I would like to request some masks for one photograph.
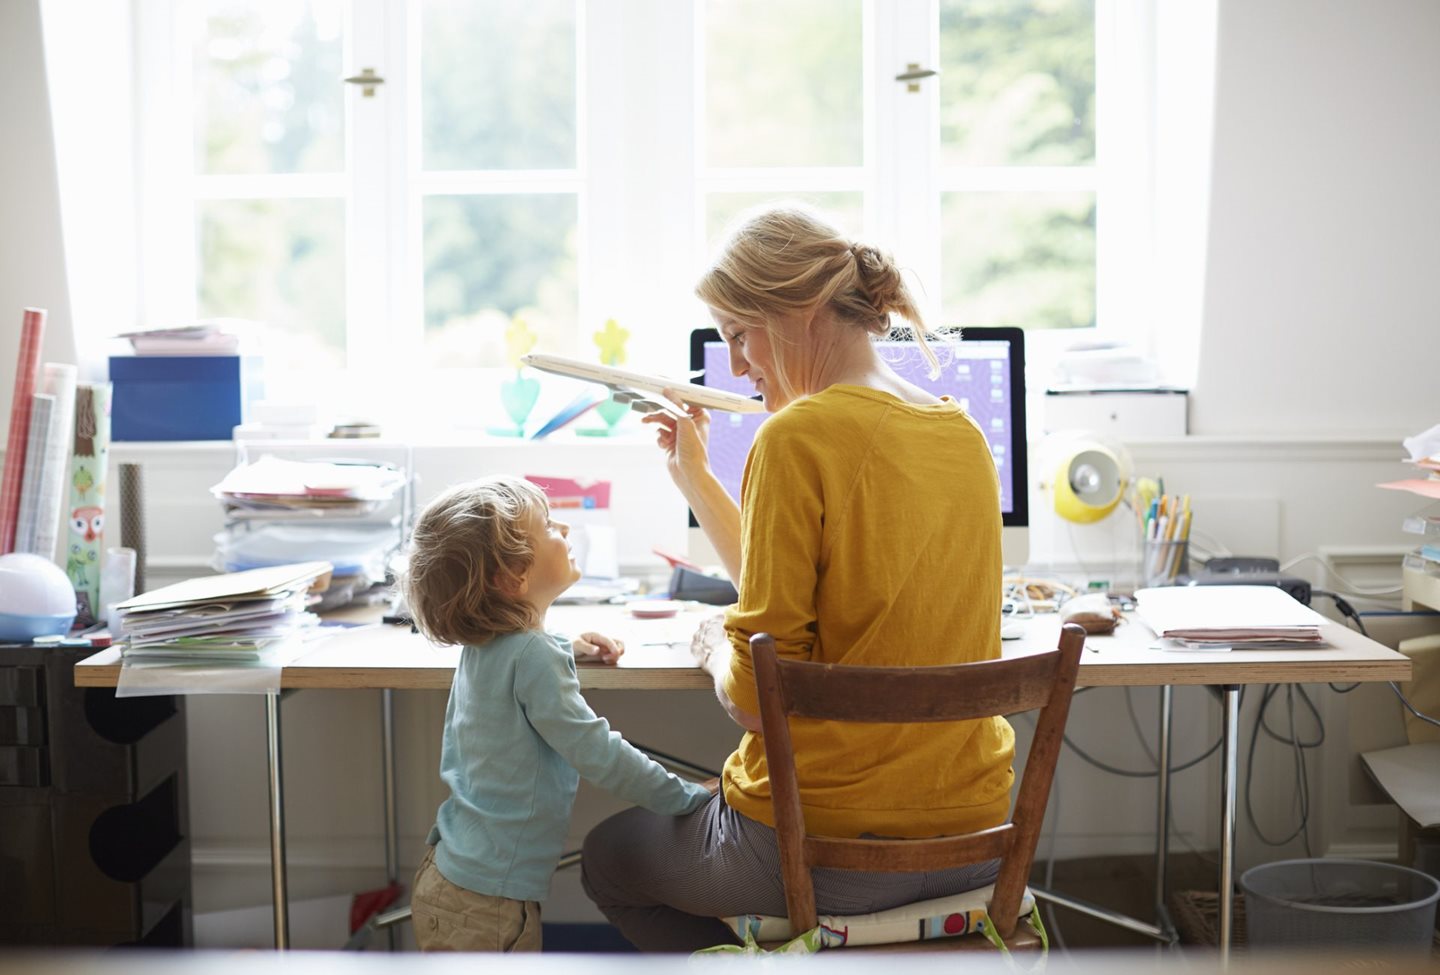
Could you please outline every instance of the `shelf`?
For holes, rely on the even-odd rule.
[[[1407,567],[1403,569],[1402,586],[1402,608],[1407,611],[1419,611],[1428,610],[1440,612],[1440,576],[1431,575],[1416,569]]]

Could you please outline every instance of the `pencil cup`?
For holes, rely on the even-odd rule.
[[[1188,573],[1188,540],[1157,540],[1145,540],[1141,572],[1144,587],[1152,587],[1172,585],[1178,577]]]
[[[126,547],[112,547],[107,549],[101,572],[101,591],[104,608],[104,622],[113,628],[117,623],[113,609],[115,605],[128,599],[134,595],[137,554],[134,549]]]

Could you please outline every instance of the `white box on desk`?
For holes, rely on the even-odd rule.
[[[1187,432],[1188,392],[1171,386],[1148,389],[1122,389],[1058,387],[1046,389],[1043,413],[1044,433],[1081,429],[1110,434],[1123,438],[1184,436]]]

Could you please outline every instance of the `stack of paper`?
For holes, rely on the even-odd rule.
[[[239,338],[220,323],[206,322],[192,325],[172,328],[161,328],[123,333],[117,337],[128,338],[136,354],[141,356],[154,355],[167,356],[186,355],[209,356],[233,355],[238,352]]]
[[[1323,643],[1319,628],[1329,621],[1276,586],[1214,585],[1140,589],[1135,594],[1137,615],[1161,637],[1194,648],[1303,646]]]
[[[1422,472],[1423,476],[1377,485],[1384,488],[1407,491],[1433,502],[1440,501],[1440,424],[1422,433],[1405,439],[1403,443],[1409,454],[1407,462]],[[1405,568],[1433,576],[1440,576],[1440,514],[1432,503],[1428,510],[1421,511],[1405,518],[1401,525],[1404,532],[1422,536],[1414,550],[1406,554],[1403,563]]]
[[[224,502],[231,517],[244,517],[247,512],[258,512],[269,518],[289,511],[300,517],[343,514],[364,515],[389,502],[404,487],[405,475],[388,464],[349,464],[284,460],[267,455],[252,463],[235,468],[218,484],[212,488],[212,493]]]
[[[327,562],[308,562],[191,579],[137,596],[116,605],[122,657],[227,661],[255,661],[299,640],[320,621],[306,610],[309,592],[327,586],[332,567]]]

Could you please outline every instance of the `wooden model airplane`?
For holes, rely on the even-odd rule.
[[[540,370],[604,385],[612,390],[612,398],[640,412],[664,411],[678,416],[683,414],[663,395],[666,389],[676,391],[684,402],[708,409],[740,413],[763,413],[766,409],[760,400],[696,384],[553,355],[532,353],[520,357],[524,364]]]

